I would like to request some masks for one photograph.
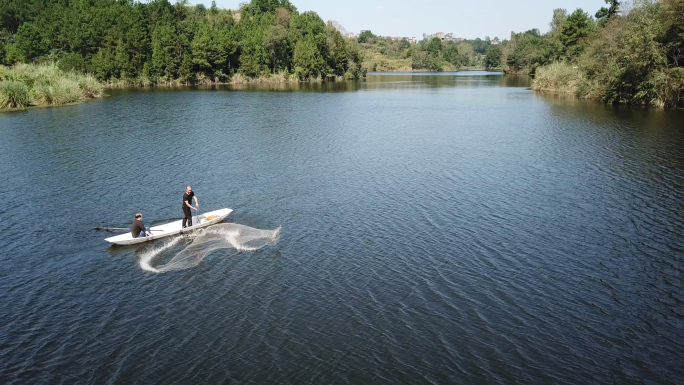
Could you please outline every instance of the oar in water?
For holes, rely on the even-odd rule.
[[[97,231],[103,230],[107,231],[118,230],[125,231],[129,231],[132,229],[128,228],[109,227],[94,227],[93,229]],[[165,231],[163,230],[156,229],[158,230],[156,230],[148,229],[148,231]]]
[[[130,230],[130,228],[126,228],[108,227],[94,227],[93,229],[97,231],[104,230],[108,231],[115,230]]]

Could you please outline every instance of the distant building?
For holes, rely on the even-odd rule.
[[[344,35],[345,38],[350,39],[355,39],[356,37],[357,36],[353,33],[348,33]]]
[[[491,41],[491,45],[496,45],[500,44],[500,42],[497,36],[496,38],[495,36],[494,40]]]
[[[434,38],[439,38],[440,40],[447,41],[453,41],[458,42],[467,40],[464,38],[458,37],[454,37],[454,33],[448,33],[438,32],[434,34],[429,34],[423,33],[423,40],[428,41],[433,39]]]

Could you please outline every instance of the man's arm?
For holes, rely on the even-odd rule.
[[[196,206],[199,207],[199,205],[198,200],[196,195],[194,195],[194,198]]]
[[[192,209],[193,207],[189,202],[184,200],[185,201],[183,201],[186,206]],[[196,201],[196,198],[195,199]]]
[[[142,222],[140,222],[137,227],[139,228],[137,229],[148,235],[150,235],[146,228]]]

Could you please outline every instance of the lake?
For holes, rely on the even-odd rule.
[[[0,114],[0,172],[3,176],[0,254],[0,383],[129,383],[133,384],[266,383],[292,384],[501,383],[684,383],[684,111],[613,106],[532,92],[527,78],[480,71],[433,74],[370,74],[362,82],[112,90],[109,97],[79,105]],[[138,211],[148,226],[182,218],[181,198],[186,185],[192,185],[204,212],[230,206],[228,222],[268,231],[281,227],[279,242],[249,251],[223,245],[200,257],[194,265],[160,274],[141,268],[142,258],[159,268],[183,253],[192,236],[173,244],[163,240],[137,247],[112,247],[103,239],[116,233],[94,232],[94,226],[128,227]]]

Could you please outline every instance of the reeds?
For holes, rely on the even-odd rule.
[[[42,82],[34,86],[35,92],[34,101],[36,105],[51,106],[63,105],[77,102],[85,99],[85,94],[77,82],[67,78],[60,78],[44,82]]]
[[[262,75],[252,78],[239,73],[233,75],[228,83],[231,84],[246,84],[250,83],[252,84],[275,83],[282,83],[299,82],[300,80],[293,74],[289,74],[283,71],[274,74]]]
[[[7,80],[5,81],[0,81],[0,109],[17,108],[25,108],[29,106],[31,102],[31,99],[29,89],[24,83],[12,80]]]
[[[18,64],[12,67],[0,66],[0,108],[6,109],[11,108],[26,108],[32,106],[53,106],[69,104],[82,101],[89,98],[95,98],[104,96],[104,87],[93,76],[63,71],[54,64],[41,65],[31,64]]]
[[[590,88],[587,80],[582,71],[577,67],[565,62],[555,62],[551,64],[537,68],[532,84],[532,89],[539,91],[548,91],[575,95],[583,98],[588,93]]]

